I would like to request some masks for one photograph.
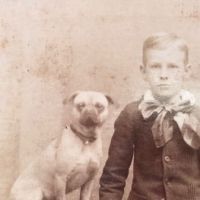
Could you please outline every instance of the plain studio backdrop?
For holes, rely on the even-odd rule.
[[[104,156],[102,160],[102,167],[106,159],[108,148],[113,131],[113,123],[119,112],[125,104],[140,97],[147,87],[139,71],[139,66],[141,62],[141,52],[143,40],[152,33],[164,31],[176,33],[188,42],[190,50],[190,59],[193,69],[193,74],[191,80],[186,82],[186,87],[193,91],[198,100],[200,96],[199,90],[200,62],[199,58],[200,52],[200,0],[167,0],[163,1],[157,0],[39,0],[0,0],[0,199],[6,200],[11,186],[18,175],[47,145],[61,130],[67,120],[67,109],[62,103],[63,99],[76,90],[88,89],[102,91],[112,96],[120,105],[119,109],[111,108],[110,117],[104,127],[103,136]],[[98,200],[98,179],[97,177],[92,197],[93,200]],[[72,192],[70,199],[78,199],[78,192]],[[131,182],[129,177],[126,192],[126,197]],[[101,167],[98,178],[101,173]]]

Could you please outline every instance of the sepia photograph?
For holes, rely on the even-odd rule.
[[[0,0],[0,125],[0,200],[200,200],[200,35],[200,0],[56,0]]]

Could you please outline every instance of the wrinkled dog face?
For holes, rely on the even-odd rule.
[[[88,128],[92,127],[101,126],[105,120],[108,114],[108,106],[109,104],[113,104],[113,102],[112,98],[99,92],[89,91],[80,91],[82,92],[77,92],[70,97],[70,100],[73,104],[73,114],[75,119],[82,125]]]

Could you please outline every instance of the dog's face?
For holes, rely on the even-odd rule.
[[[82,91],[74,93],[70,98],[69,101],[73,103],[73,112],[72,110],[74,120],[75,120],[81,125],[85,127],[90,128],[94,127],[101,126],[105,120],[108,114],[108,106],[109,104],[113,104],[113,102],[112,98],[99,92],[91,91]]]

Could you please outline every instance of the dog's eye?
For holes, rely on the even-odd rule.
[[[100,111],[103,111],[104,110],[104,106],[102,104],[98,103],[96,105],[95,103],[95,107]]]
[[[84,108],[85,107],[85,103],[78,103],[77,106],[78,109],[80,110]]]

